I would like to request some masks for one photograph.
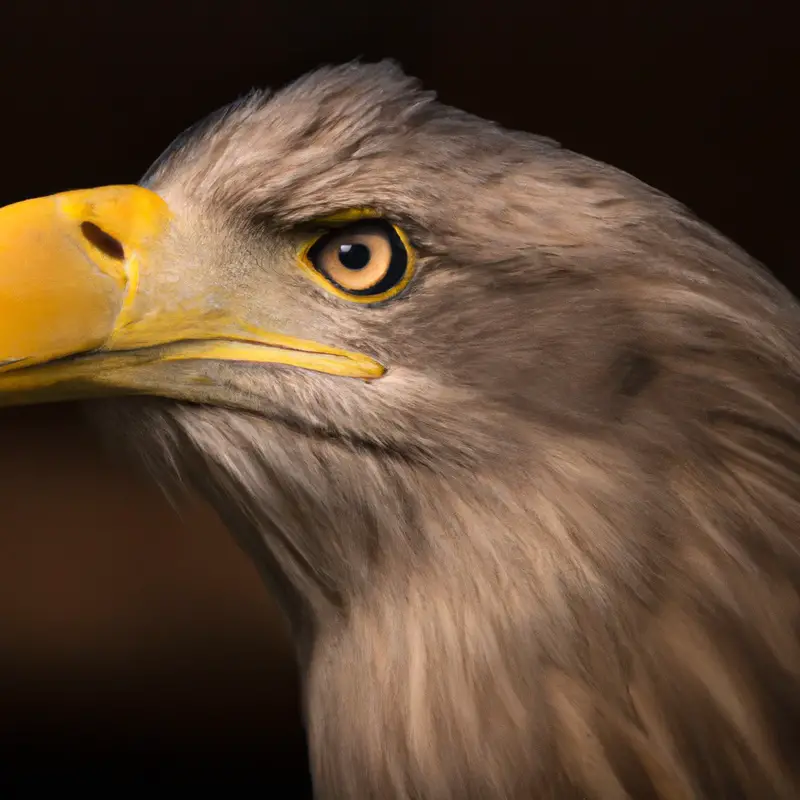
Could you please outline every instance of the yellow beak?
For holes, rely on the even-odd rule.
[[[135,363],[195,359],[217,359],[285,364],[349,377],[374,378],[383,374],[383,367],[365,356],[263,330],[238,319],[215,303],[192,302],[188,311],[180,300],[170,305],[162,294],[180,291],[180,275],[142,293],[141,284],[156,277],[174,218],[164,199],[150,190],[135,186],[112,186],[97,189],[69,192],[0,208],[0,406],[132,391],[132,387],[114,379],[115,370],[127,374]]]

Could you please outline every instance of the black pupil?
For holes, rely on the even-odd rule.
[[[340,263],[347,269],[356,271],[364,268],[369,264],[371,256],[369,247],[363,244],[357,243],[353,244],[343,244],[339,246],[338,255]]]

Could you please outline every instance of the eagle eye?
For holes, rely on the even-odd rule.
[[[321,285],[338,296],[355,302],[372,303],[388,299],[398,294],[409,283],[413,270],[413,252],[405,234],[386,220],[370,218],[356,221],[330,229],[308,244],[301,255],[301,263]]]

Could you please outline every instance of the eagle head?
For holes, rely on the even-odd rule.
[[[440,104],[391,64],[349,65],[316,71],[277,93],[255,92],[209,117],[174,141],[138,185],[73,191],[0,209],[0,405],[79,399],[110,443],[139,455],[166,486],[185,485],[208,499],[261,570],[292,625],[301,667],[316,789],[321,798],[473,800],[479,798],[792,798],[799,795],[793,739],[799,728],[800,315],[793,299],[748,256],[672,200],[614,168]]]

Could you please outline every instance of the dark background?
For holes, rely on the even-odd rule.
[[[687,0],[527,3],[496,0],[480,5],[428,2],[282,3],[229,0],[195,4],[168,2],[4,2],[0,7],[0,204],[70,188],[135,181],[176,132],[253,86],[276,86],[323,62],[392,56],[448,102],[512,126],[541,133],[630,172],[676,197],[758,257],[795,291],[800,290],[796,97],[800,60],[788,3]],[[139,782],[151,788],[242,787],[279,797],[300,796],[307,782],[294,672],[282,625],[250,565],[203,506],[176,512],[148,485],[100,452],[70,407],[4,412],[0,417],[0,508],[0,783],[32,786],[56,778],[64,787],[84,784],[110,791]],[[285,778],[296,790],[276,788]]]

